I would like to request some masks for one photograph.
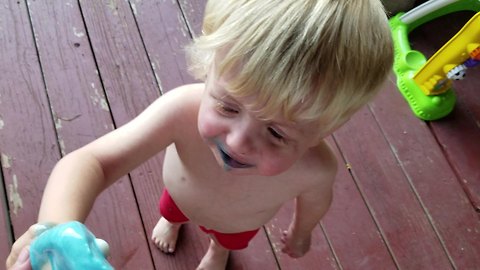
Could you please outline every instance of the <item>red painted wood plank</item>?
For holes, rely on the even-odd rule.
[[[479,128],[480,118],[476,119],[472,117],[466,104],[459,98],[457,105],[452,113],[445,118],[431,123],[431,127],[436,136],[438,141],[445,153],[451,166],[455,170],[458,180],[463,186],[474,208],[480,212],[480,171],[479,167],[480,161],[480,126]],[[476,79],[477,85],[480,80]],[[458,88],[455,90],[464,90]]]
[[[189,26],[194,35],[199,35],[201,32],[201,28],[203,21],[203,17],[204,11],[207,1],[208,0],[178,0],[179,3],[184,13],[184,15],[187,20]]]
[[[154,100],[160,96],[159,88],[149,61],[131,8],[127,1],[80,1],[81,7],[95,56],[102,81],[115,122],[117,126],[122,125],[136,116]]]
[[[39,53],[43,69],[45,81],[55,122],[55,126],[62,153],[67,153],[78,148],[111,130],[113,126],[108,104],[106,101],[91,50],[81,14],[77,1],[69,0],[59,5],[54,5],[39,1],[29,1],[29,7]],[[108,241],[111,246],[111,264],[117,268],[137,268],[146,269],[152,267],[150,256],[140,217],[137,212],[137,207],[131,185],[126,177],[110,189],[101,195],[86,223],[96,235]],[[129,231],[137,237],[125,237],[125,231]],[[129,213],[129,218],[125,220],[125,213]],[[116,229],[112,230],[113,223]],[[117,211],[111,209],[122,209]]]
[[[352,120],[336,132],[334,136],[346,160],[351,166],[351,170],[357,185],[363,195],[372,215],[379,227],[385,241],[389,247],[398,267],[406,269],[450,269],[451,265],[441,243],[437,237],[423,208],[410,186],[409,179],[405,176],[381,130],[369,110],[365,108],[352,118]]]
[[[442,242],[458,269],[472,269],[480,264],[480,245],[480,224],[477,214],[471,205],[455,174],[446,159],[442,150],[424,122],[414,117],[393,84],[389,88],[382,92],[371,106],[373,112],[391,146],[394,150],[394,154],[401,164],[402,169],[426,211]]]
[[[1,42],[0,59],[0,72],[1,76],[0,85],[0,152],[3,177],[7,194],[9,214],[14,231],[15,237],[19,237],[31,224],[35,223],[42,192],[47,176],[59,157],[59,154],[48,102],[45,93],[38,57],[36,53],[26,5],[24,1],[6,1],[0,10],[0,38]],[[9,247],[5,250],[5,244],[9,244],[8,238],[2,238],[1,258],[3,266]]]
[[[132,7],[125,1],[112,1],[108,2],[94,1],[82,1],[80,3],[93,50],[111,111],[115,124],[119,126],[131,120],[159,96],[160,92],[154,73],[150,64],[138,29],[135,20]],[[152,225],[153,221],[152,216],[158,213],[156,205],[161,188],[160,182],[161,176],[158,164],[161,164],[161,157],[153,159],[148,163],[134,170],[130,175],[141,217],[131,217],[142,223],[144,227],[133,230],[119,230],[120,234],[131,236],[147,244],[149,250],[136,250],[127,255],[119,254],[121,260],[129,260],[133,256],[143,259],[149,266],[144,268],[132,264],[121,266],[125,269],[148,269],[152,268],[150,232],[156,222]],[[122,219],[130,218],[131,214],[136,215],[137,208],[134,213],[118,209],[121,219],[116,221],[122,223]],[[144,207],[146,199],[148,207]],[[139,188],[139,182],[144,189]],[[149,196],[142,196],[145,192]]]
[[[340,266],[344,269],[393,269],[396,267],[387,247],[382,238],[381,234],[368,210],[367,206],[349,172],[349,165],[345,163],[333,140],[330,137],[328,141],[336,153],[337,159],[339,162],[339,170],[335,181],[333,201],[331,206],[326,216],[321,221],[327,236],[331,244]]]
[[[130,1],[132,8],[149,57],[150,62],[157,78],[160,82],[161,88],[163,93],[181,85],[194,82],[193,78],[189,75],[184,52],[185,48],[191,41],[191,37],[183,15],[178,5],[175,1]]]
[[[1,183],[0,192],[0,261],[1,263],[5,262],[8,255],[10,251],[10,247],[12,243],[12,236],[10,230],[10,223],[8,217],[8,206],[7,197],[6,193],[4,189],[4,180],[2,175],[0,172],[0,185]],[[0,27],[2,26],[0,23]]]
[[[457,102],[454,111],[448,116],[443,119],[431,122],[431,127],[433,131],[444,151],[451,165],[454,169],[471,200],[476,209],[480,211],[480,171],[477,166],[480,162],[480,143],[478,139],[480,136],[480,97],[478,94],[479,72],[478,68],[467,70],[467,77],[462,81],[456,81],[453,85],[454,91],[457,97]],[[412,45],[415,49],[419,50],[429,57],[446,42],[473,16],[474,12],[461,12],[442,17],[422,26],[411,34]]]

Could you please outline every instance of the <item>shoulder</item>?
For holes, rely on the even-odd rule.
[[[304,172],[303,174],[305,178],[306,183],[306,188],[319,187],[323,189],[331,189],[333,185],[337,173],[338,167],[338,162],[336,157],[330,146],[325,141],[321,141],[317,146],[310,148],[301,160],[301,164],[298,168]]]
[[[196,124],[201,101],[205,88],[204,84],[189,84],[173,89],[161,96],[158,100],[158,110],[162,110],[162,114],[166,114],[166,116],[173,123],[172,127],[180,133],[186,132],[185,128],[189,128],[196,127]]]
[[[314,155],[313,159],[317,161],[318,163],[318,167],[325,175],[326,176],[330,176],[334,177],[336,175],[338,167],[338,162],[336,157],[331,147],[326,141],[322,141],[319,145],[312,149]]]
[[[175,141],[185,133],[184,126],[195,126],[198,113],[199,106],[203,92],[203,84],[191,84],[172,89],[158,98],[140,114],[130,122],[118,129],[115,133],[122,134],[139,142],[158,145],[165,148],[170,143]]]
[[[173,89],[162,95],[155,103],[167,104],[172,107],[173,110],[178,109],[193,108],[191,109],[198,108],[200,103],[205,87],[203,83],[201,84],[190,84],[181,86]]]
[[[197,115],[204,89],[204,84],[191,84],[187,85],[181,86],[171,90],[161,96],[150,105],[139,117],[143,117],[147,120],[152,121],[153,123],[160,122],[169,123],[175,126],[187,120],[191,121]]]

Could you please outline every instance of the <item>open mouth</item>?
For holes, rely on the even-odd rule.
[[[223,162],[224,162],[224,166],[226,170],[233,169],[241,169],[253,167],[253,165],[240,162],[236,160],[227,153],[222,147],[217,144],[217,147]]]

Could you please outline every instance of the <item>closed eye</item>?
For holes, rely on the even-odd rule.
[[[227,104],[220,102],[218,102],[216,106],[217,110],[221,113],[225,115],[230,115],[239,113],[239,111],[231,106],[230,106]]]
[[[284,136],[277,131],[273,128],[272,127],[268,127],[268,130],[273,137],[278,140],[284,140]]]

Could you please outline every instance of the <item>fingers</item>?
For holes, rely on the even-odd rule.
[[[52,226],[54,226],[51,224],[34,224],[19,238],[16,240],[12,247],[10,254],[7,259],[6,264],[7,270],[8,268],[13,266],[19,257],[20,254],[25,247],[27,247],[34,238],[42,233]]]
[[[29,246],[27,246],[23,248],[20,253],[17,260],[10,270],[31,270],[32,268],[30,263],[29,254]]]
[[[28,245],[30,242],[35,236],[35,230],[37,230],[33,227],[36,225],[32,225],[21,237],[17,239],[17,240],[13,245],[10,253],[7,259],[6,264],[7,269],[8,269],[14,265],[18,258],[20,253],[24,247]]]
[[[287,231],[283,231],[280,240],[283,245],[283,248],[280,250],[284,253],[290,256],[291,256],[292,251],[290,249],[288,244],[287,243],[287,237],[288,233]]]
[[[286,244],[287,240],[287,231],[283,231],[281,236],[280,239],[280,240],[282,244]]]
[[[305,255],[306,253],[309,249],[310,243],[309,241],[305,242],[305,241],[294,240],[288,233],[288,231],[283,231],[280,240],[283,245],[281,251],[289,256],[293,258],[299,258]]]

